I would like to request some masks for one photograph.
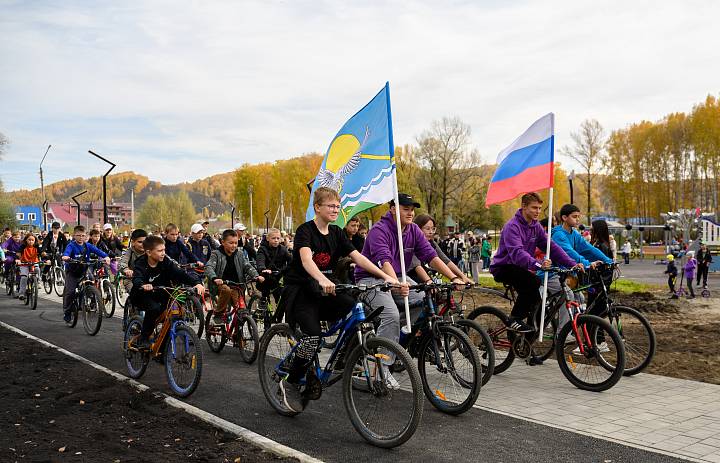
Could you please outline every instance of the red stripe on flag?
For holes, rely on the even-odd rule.
[[[538,166],[532,167],[513,177],[490,183],[486,198],[486,206],[488,206],[512,199],[521,194],[538,190],[549,188],[553,186],[554,174],[553,162]]]

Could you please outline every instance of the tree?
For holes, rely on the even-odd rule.
[[[17,225],[14,208],[8,198],[4,191],[4,186],[0,180],[0,226],[3,228],[8,227],[13,228]]]
[[[602,163],[604,146],[605,142],[604,137],[604,130],[598,121],[594,119],[588,119],[581,124],[580,131],[571,133],[571,138],[574,143],[573,148],[565,147],[562,151],[563,154],[569,157],[577,162],[585,172],[585,177],[587,204],[586,214],[589,219],[591,216],[591,191],[592,180]]]
[[[471,128],[457,117],[449,118],[445,116],[442,120],[432,122],[431,129],[423,133],[417,140],[419,146],[415,156],[421,169],[417,178],[419,187],[428,205],[428,213],[435,203],[439,202],[440,216],[436,218],[438,222],[444,224],[451,204],[457,204],[456,198],[478,175],[477,167],[479,162],[477,151],[471,148],[470,138]]]

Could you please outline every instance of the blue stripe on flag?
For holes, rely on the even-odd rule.
[[[527,169],[545,164],[553,161],[553,150],[552,148],[553,136],[540,142],[520,149],[512,152],[506,157],[498,167],[493,175],[492,182],[504,180],[520,174]]]

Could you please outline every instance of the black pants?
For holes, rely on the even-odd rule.
[[[78,276],[74,274],[67,270],[65,277],[65,283],[63,297],[63,309],[65,312],[69,311],[72,301],[75,296],[75,292],[81,279],[82,279],[82,275]]]
[[[139,311],[144,311],[144,315],[141,333],[141,338],[146,339],[152,334],[157,319],[167,307],[169,296],[165,291],[161,291],[149,292],[138,288],[133,290],[131,297],[132,305]]]
[[[675,285],[676,275],[669,275],[668,278],[668,286],[670,290],[673,294],[676,292]]]
[[[696,283],[699,287],[702,276],[703,286],[707,286],[707,281],[709,269],[709,266],[701,265],[698,266],[698,271],[696,279]]]
[[[326,296],[314,297],[306,291],[301,290],[294,301],[293,308],[293,319],[298,326],[303,335],[312,336],[320,336],[321,332],[320,321],[334,321],[344,316],[351,311],[356,302],[354,298],[346,294],[342,294],[334,296]]]
[[[694,290],[692,285],[693,283],[693,278],[687,278],[688,293],[689,291],[690,297],[695,297],[695,295]]]
[[[495,268],[493,274],[496,281],[510,285],[514,288],[517,293],[517,298],[511,312],[511,316],[520,319],[528,317],[541,301],[541,295],[539,291],[540,281],[535,274],[524,268],[513,265],[503,265]]]
[[[594,291],[588,293],[587,305],[590,309],[587,313],[602,317],[607,310],[607,297],[599,286],[594,286]],[[600,276],[606,288],[609,289],[612,283],[613,273],[612,269],[602,273]],[[597,277],[596,278],[593,282],[598,282]]]
[[[261,292],[262,296],[265,298],[269,298],[270,295],[272,295],[277,305],[281,294],[282,288],[280,287],[278,282],[273,276],[265,274],[260,274],[264,277],[264,281],[262,283],[258,282],[257,287]]]

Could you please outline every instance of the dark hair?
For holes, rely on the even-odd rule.
[[[52,223],[51,228],[55,228],[60,229],[61,227],[59,222],[56,221]]]
[[[227,229],[223,231],[221,240],[224,241],[229,237],[233,237],[231,236],[238,237],[238,233],[233,229]]]
[[[148,233],[143,229],[136,229],[134,230],[133,230],[130,236],[130,241],[135,241],[140,238],[147,237]]]
[[[352,222],[358,222],[359,224],[360,220],[359,217],[355,216],[351,217],[346,223],[346,225]]]
[[[25,235],[25,236],[23,239],[23,245],[28,246],[27,241],[31,236],[36,239],[34,240],[36,241],[35,246],[37,246],[38,242],[38,238],[33,235],[35,234],[29,233]]]
[[[100,235],[100,231],[96,229],[91,229],[89,233],[89,236],[93,236],[98,235],[98,236]]]
[[[521,204],[522,206],[526,206],[534,202],[541,203],[542,205],[543,201],[538,194],[534,192],[524,194],[521,198]]]
[[[74,226],[73,233],[80,232],[84,232],[86,231],[85,227],[81,225]]]
[[[436,222],[433,217],[428,214],[421,214],[417,216],[416,216],[414,220],[414,223],[418,225],[418,227],[423,228],[428,222],[432,221],[434,226],[435,224],[436,226]]]
[[[165,243],[164,239],[162,237],[154,235],[150,235],[144,240],[143,245],[143,249],[146,251],[150,251],[156,248],[156,247]]]
[[[368,229],[367,228],[366,225],[361,222],[359,226],[358,232],[364,230]]]
[[[547,217],[545,217],[539,222],[544,229],[547,229],[548,227],[549,218]]]
[[[561,208],[559,213],[561,220],[563,216],[568,216],[575,212],[580,212],[580,210],[576,205],[572,204],[566,204],[561,207]]]
[[[608,226],[606,221],[601,219],[592,221],[591,241],[594,245],[600,243],[610,244],[609,231]]]

